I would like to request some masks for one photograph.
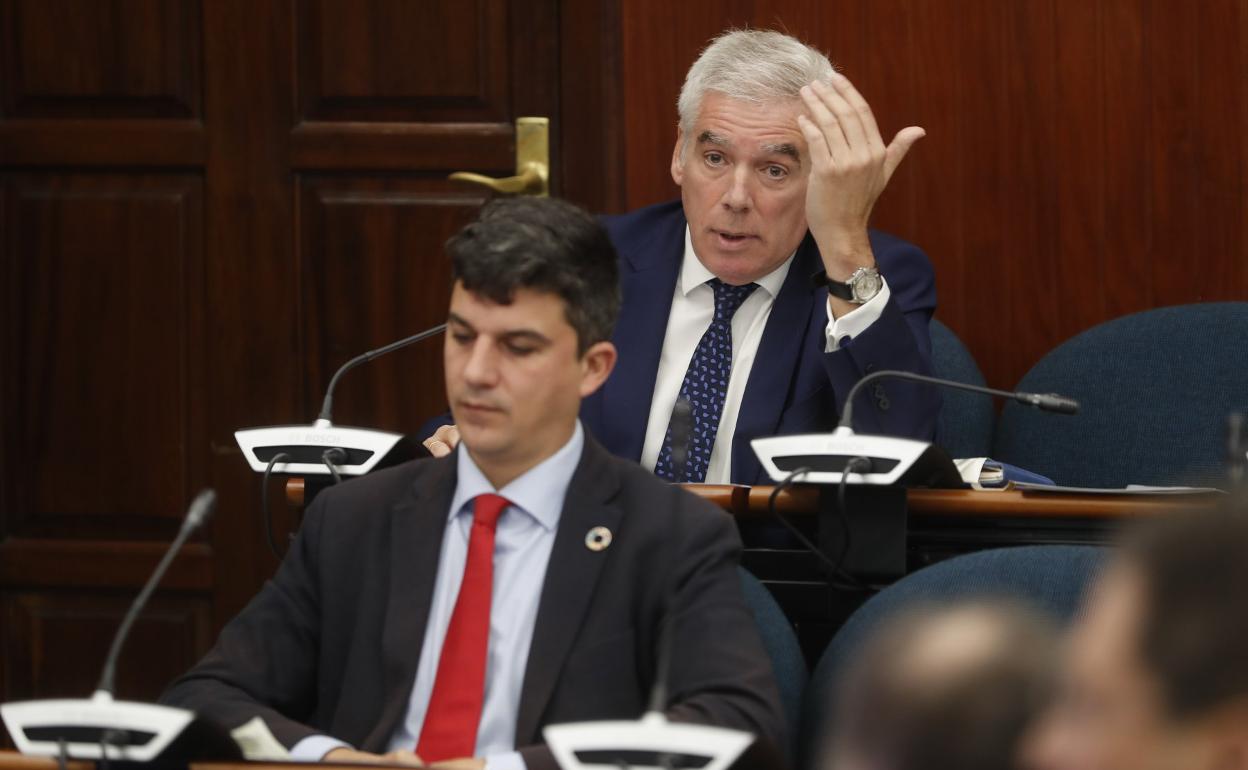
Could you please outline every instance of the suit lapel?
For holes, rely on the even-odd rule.
[[[619,352],[619,364],[603,387],[601,425],[596,425],[595,436],[615,455],[635,460],[640,458],[650,411],[650,406],[675,285],[683,254],[685,223],[683,213],[678,210],[654,228],[653,236],[624,260],[621,278],[623,301],[613,340]]]
[[[779,424],[782,412],[789,398],[792,379],[796,371],[803,344],[807,344],[807,328],[815,308],[816,291],[810,278],[820,260],[813,238],[808,233],[796,254],[779,294],[776,298],[763,333],[742,399],[733,440],[731,481],[742,483],[754,483],[761,467],[749,443],[752,438],[773,435]]]
[[[456,486],[456,459],[454,454],[429,464],[429,471],[414,482],[411,495],[393,505],[391,519],[390,580],[385,625],[382,637],[383,676],[378,692],[387,694],[379,720],[361,748],[369,751],[384,752],[393,731],[406,714],[426,630],[449,506]]]
[[[617,534],[622,511],[613,501],[620,482],[609,455],[588,436],[582,458],[569,486],[545,577],[526,668],[517,718],[516,740],[518,746],[539,742],[538,727],[582,624],[610,550],[593,551],[585,546],[585,536],[592,527],[602,526]]]

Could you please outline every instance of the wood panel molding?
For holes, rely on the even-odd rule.
[[[506,174],[515,173],[515,130],[512,124],[329,122],[301,122],[291,133],[291,167],[303,170],[355,169],[426,169],[491,171]]]
[[[127,541],[11,538],[0,541],[0,586],[25,590],[93,587],[100,588],[137,590],[143,586],[166,551],[169,543],[162,541],[143,542]],[[212,589],[214,582],[213,550],[206,542],[192,542],[185,545],[173,562],[161,585],[161,589],[205,592]]]
[[[0,700],[55,697],[88,697],[99,676],[111,642],[133,598],[127,594],[93,591],[7,591],[0,600],[0,613],[7,631],[0,643]],[[136,620],[116,668],[116,695],[127,700],[154,701],[173,679],[184,672],[208,650],[212,640],[209,606],[206,597],[157,593]]]
[[[303,120],[391,121],[418,122],[454,120],[496,122],[509,115],[507,67],[509,47],[507,4],[499,0],[442,0],[414,3],[397,0],[369,0],[364,14],[354,0],[306,0],[296,6],[297,113]],[[437,56],[421,56],[422,52],[437,50]]]
[[[0,6],[0,47],[5,65],[0,70],[0,109],[4,118],[185,118],[201,116],[201,14],[199,1],[167,2],[160,0],[103,0],[87,3],[70,0],[11,0]]]
[[[444,241],[470,219],[486,198],[474,189],[461,190],[442,180],[313,176],[300,179],[300,260],[303,283],[303,308],[309,331],[304,343],[310,378],[323,389],[335,369],[350,357],[445,321],[450,283],[450,264],[443,251]],[[424,421],[445,410],[441,340],[435,339],[369,364],[344,379],[335,395],[335,420],[343,424],[370,425],[400,432],[414,432]]]
[[[71,165],[82,167],[201,167],[205,160],[207,136],[204,125],[197,120],[86,120],[23,119],[0,121],[0,165],[18,167]]]
[[[197,176],[159,175],[24,173],[4,176],[4,223],[8,236],[0,246],[0,273],[9,285],[25,287],[5,313],[7,322],[24,334],[8,339],[0,352],[1,370],[11,373],[5,387],[3,454],[8,464],[3,495],[5,516],[0,534],[48,536],[56,532],[79,537],[88,532],[162,537],[171,534],[201,476],[205,442],[199,394],[204,367],[202,185]]]

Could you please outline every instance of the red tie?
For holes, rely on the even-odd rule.
[[[473,521],[462,582],[441,652],[435,681],[417,747],[417,754],[427,763],[449,759],[474,756],[477,733],[483,704],[492,588],[494,542],[498,518],[510,502],[492,493],[475,497]]]

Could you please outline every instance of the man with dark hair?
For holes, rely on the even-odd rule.
[[[660,645],[671,644],[668,718],[741,728],[779,746],[785,731],[771,668],[743,599],[736,570],[740,544],[729,516],[606,451],[580,428],[578,405],[606,379],[616,360],[610,336],[618,305],[615,253],[600,225],[586,213],[562,200],[498,200],[448,243],[454,277],[444,354],[448,400],[462,436],[458,451],[445,458],[411,462],[330,488],[316,498],[279,573],[223,632],[211,653],[169,689],[164,699],[234,728],[258,716],[297,760],[449,762],[461,767],[554,768],[541,728],[559,722],[640,717],[654,682]],[[660,641],[664,619],[671,619],[671,639]]]
[[[926,256],[910,243],[867,227],[873,207],[907,152],[925,133],[917,125],[904,128],[887,145],[864,98],[821,52],[788,35],[768,30],[731,30],[713,40],[689,69],[677,106],[679,118],[671,161],[672,178],[681,189],[681,199],[605,220],[621,261],[623,305],[614,340],[622,363],[610,380],[583,403],[582,421],[606,448],[672,481],[755,484],[765,479],[749,441],[760,436],[833,430],[851,386],[872,370],[895,369],[931,373],[931,340],[928,326],[936,303],[933,269]],[[933,439],[941,398],[932,386],[890,380],[863,394],[855,410],[858,430]],[[429,423],[421,434],[434,456],[447,452],[457,438],[455,426]],[[691,404],[692,431],[671,431],[675,403],[684,398]],[[672,436],[689,433],[688,462],[675,468]]]
[[[1016,767],[1018,746],[1028,727],[1048,703],[1057,664],[1057,631],[1047,618],[1024,606],[999,600],[968,602],[945,606],[915,606],[888,620],[861,646],[861,653],[852,659],[838,700],[828,742],[818,767],[822,770],[1005,770]]]
[[[1029,744],[1028,765],[1039,770],[1127,769],[1238,770],[1248,768],[1248,584],[1248,508],[1240,503],[1237,510],[1198,511],[1146,521],[1128,535],[1114,563],[1098,582],[1070,641],[1061,697]]]

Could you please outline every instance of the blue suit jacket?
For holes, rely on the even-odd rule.
[[[827,289],[815,287],[810,277],[822,269],[822,260],[809,233],[801,244],[766,325],[742,400],[732,447],[731,481],[752,484],[766,480],[748,441],[759,436],[833,430],[848,390],[865,374],[882,369],[899,369],[931,374],[931,341],[928,327],[936,302],[933,270],[925,254],[912,244],[876,230],[869,235],[879,269],[889,283],[891,295],[881,318],[866,331],[833,353],[825,353]],[[605,385],[582,404],[581,419],[597,439],[615,455],[638,461],[641,455],[656,374],[673,294],[684,251],[686,220],[679,200],[603,219],[620,257],[623,303],[613,340],[619,351],[619,362]],[[931,439],[934,435],[941,400],[933,387],[894,380],[883,382],[860,395],[855,406],[855,430]]]

